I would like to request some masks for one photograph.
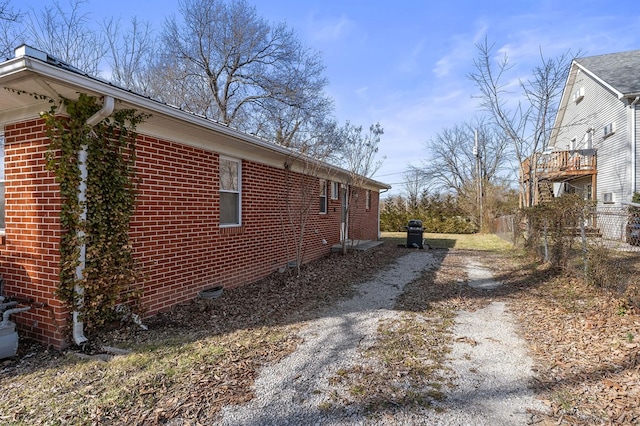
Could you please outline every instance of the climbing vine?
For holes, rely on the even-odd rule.
[[[53,171],[59,184],[62,202],[60,216],[63,231],[60,247],[60,280],[58,295],[71,311],[79,312],[88,329],[97,329],[116,319],[119,311],[113,308],[121,303],[137,310],[139,293],[135,288],[139,278],[135,267],[129,234],[130,222],[135,206],[135,184],[134,177],[136,126],[147,118],[133,110],[118,110],[94,126],[87,125],[87,120],[101,108],[101,104],[97,98],[81,93],[77,100],[61,99],[67,114],[56,114],[57,104],[48,112],[42,114],[46,124],[46,132],[50,142],[46,155],[48,169]],[[81,174],[78,154],[86,146],[87,158],[86,201],[78,201]],[[81,281],[76,275],[76,269],[80,264],[80,244],[86,244],[86,260]],[[82,220],[82,212],[86,206],[86,219]]]

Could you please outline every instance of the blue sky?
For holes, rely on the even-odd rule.
[[[379,121],[385,130],[380,146],[380,155],[387,158],[374,178],[393,185],[392,194],[401,191],[402,174],[409,164],[419,165],[430,156],[424,144],[444,128],[467,121],[480,114],[474,95],[478,92],[467,76],[473,69],[473,59],[477,57],[476,44],[488,37],[500,53],[506,52],[515,66],[508,75],[511,80],[526,79],[532,67],[539,63],[541,49],[546,57],[556,56],[570,49],[574,52],[581,50],[585,56],[640,49],[640,2],[625,0],[613,2],[582,0],[553,1],[549,0],[402,1],[356,0],[247,0],[255,5],[260,15],[273,22],[286,22],[307,46],[322,52],[329,84],[327,92],[335,101],[336,117],[341,123],[347,120],[366,127]],[[178,12],[178,1],[91,1],[84,6],[97,22],[108,16],[120,17],[126,21],[132,16],[148,20],[159,30],[165,16]],[[32,5],[39,10],[41,2],[27,0],[13,5]]]

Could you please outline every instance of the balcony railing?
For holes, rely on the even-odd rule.
[[[585,149],[583,150],[574,150],[556,151],[548,153],[537,153],[533,156],[536,160],[536,177],[551,180],[563,180],[568,178],[592,175],[596,173],[597,169],[597,157],[595,149]],[[522,167],[523,178],[526,180],[529,174],[530,160],[528,159],[523,162]]]

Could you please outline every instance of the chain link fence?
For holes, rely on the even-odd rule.
[[[600,206],[585,210],[584,219],[576,229],[571,230],[580,241],[583,237],[586,244],[594,244],[614,250],[629,252],[640,252],[640,207],[628,206]],[[495,219],[494,224],[495,234],[502,239],[516,245],[522,242],[526,236],[526,225],[522,222],[524,217],[520,215],[514,214],[499,217]]]
[[[496,219],[494,227],[497,236],[538,256],[542,261],[550,263],[568,274],[581,278],[597,287],[607,289],[623,299],[629,304],[640,307],[640,274],[636,273],[640,265],[640,205],[635,204],[628,206],[588,206],[576,207],[565,202],[540,206],[520,214],[505,216]]]
[[[599,206],[594,209],[591,217],[587,218],[594,223],[593,229],[594,233],[591,242],[613,250],[632,252],[640,252],[640,211],[637,207],[629,206],[618,207],[610,206]]]

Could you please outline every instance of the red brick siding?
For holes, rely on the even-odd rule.
[[[362,189],[356,189],[352,191],[349,210],[349,238],[356,240],[376,240],[378,237],[378,218],[377,214],[378,204],[378,193],[374,191],[370,191],[370,208],[366,209],[366,190]]]
[[[331,245],[339,240],[339,205],[325,214],[318,214],[318,179],[306,177],[301,185],[302,175],[244,160],[241,173],[242,205],[242,225],[238,227],[219,228],[219,202],[218,155],[195,148],[150,138],[141,138],[137,148],[137,172],[138,182],[137,211],[132,224],[132,235],[136,256],[146,279],[143,303],[151,314],[194,297],[204,288],[217,285],[231,287],[254,281],[295,260],[297,237],[292,228],[299,229],[300,215],[298,205],[308,203],[310,209],[305,226],[304,262],[326,255]],[[288,214],[286,198],[292,208]]]
[[[12,316],[19,326],[20,335],[36,339],[46,344],[61,347],[64,341],[64,325],[68,314],[54,294],[59,280],[59,245],[61,232],[59,222],[60,200],[58,186],[52,173],[46,170],[44,155],[48,144],[41,119],[5,126],[5,224],[5,238],[0,250],[0,273],[4,280],[4,295],[33,300],[35,304],[30,311]]]
[[[327,254],[332,244],[339,242],[341,201],[328,199],[328,214],[319,214],[318,179],[242,159],[242,226],[221,228],[219,224],[219,154],[180,144],[140,135],[136,148],[137,204],[130,228],[135,258],[144,278],[142,302],[149,316],[197,296],[198,291],[210,286],[234,287],[260,279],[296,258],[297,230],[300,226],[299,205],[306,204],[310,209],[305,226],[303,260],[307,262]],[[29,298],[46,306],[15,316],[24,334],[60,348],[64,344],[62,327],[69,316],[53,295],[58,283],[60,227],[59,222],[60,199],[53,175],[45,170],[44,154],[47,144],[41,119],[5,127],[6,148],[7,204],[6,242],[0,249],[0,272],[5,280],[5,294]],[[353,238],[377,239],[377,193],[372,193],[371,210],[352,208]]]

